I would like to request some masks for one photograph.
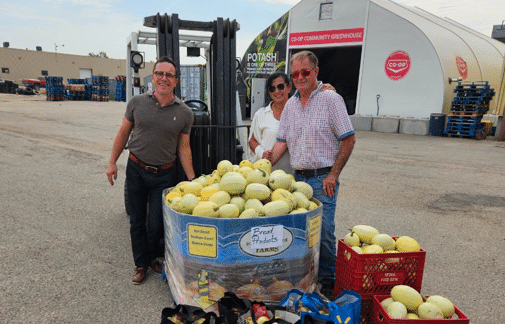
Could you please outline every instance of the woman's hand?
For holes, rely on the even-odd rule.
[[[329,90],[337,92],[335,91],[337,90],[333,87],[334,86],[328,83],[326,83],[324,84],[323,85],[321,89],[321,91]]]
[[[263,152],[262,158],[264,159],[268,159],[271,163],[273,158],[273,154],[272,150],[270,150],[268,151]]]

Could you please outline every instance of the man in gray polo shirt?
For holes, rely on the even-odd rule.
[[[114,140],[110,159],[107,171],[108,180],[112,186],[117,178],[117,168],[116,163],[127,143],[130,152],[126,172],[126,189],[129,197],[130,225],[130,231],[135,268],[132,280],[133,284],[141,284],[144,280],[149,267],[156,273],[161,273],[162,266],[156,259],[156,249],[163,235],[162,190],[176,185],[176,175],[174,163],[177,156],[189,180],[195,179],[190,144],[190,132],[193,121],[193,112],[181,100],[174,95],[174,89],[178,81],[178,70],[173,60],[167,57],[160,57],[155,64],[152,77],[155,90],[141,95],[135,96],[129,101],[119,130]]]

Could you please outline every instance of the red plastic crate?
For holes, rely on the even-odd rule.
[[[450,319],[394,319],[390,318],[386,311],[379,302],[391,296],[389,295],[375,295],[372,300],[372,304],[371,323],[374,324],[469,324],[470,320],[460,309],[454,306],[457,318],[454,317]]]
[[[389,294],[392,287],[400,284],[407,285],[419,291],[421,290],[426,255],[426,251],[422,249],[418,252],[381,253],[359,254],[344,242],[342,238],[338,240],[335,280],[335,292],[343,289],[352,290],[360,294],[363,298],[370,298],[374,295]],[[346,258],[346,253],[350,253],[350,258]]]

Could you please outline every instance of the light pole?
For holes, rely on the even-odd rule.
[[[60,46],[64,47],[64,44],[58,45],[56,43],[54,44],[55,46],[55,60],[57,63],[57,47]]]
[[[60,46],[64,47],[64,44],[61,45],[57,45],[55,42],[54,46],[55,44],[55,52],[57,52],[57,47]]]

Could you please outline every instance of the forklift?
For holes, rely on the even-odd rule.
[[[204,48],[206,57],[207,102],[199,100],[191,100],[184,102],[193,110],[194,120],[190,136],[190,142],[193,158],[193,165],[196,177],[210,173],[217,168],[217,164],[222,160],[228,160],[237,165],[243,158],[244,150],[247,144],[249,125],[242,125],[242,117],[236,89],[236,74],[240,64],[236,56],[236,34],[239,29],[239,24],[234,20],[219,18],[208,22],[184,20],[179,19],[178,14],[158,14],[144,18],[144,26],[157,29],[155,33],[139,32],[130,34],[127,45],[127,69],[126,78],[127,102],[132,96],[140,93],[140,80],[138,72],[144,65],[142,53],[138,51],[138,44],[147,44],[156,45],[156,57],[169,56],[180,68],[180,47],[186,47],[188,51],[188,56],[200,56],[200,49]],[[176,162],[177,182],[187,180],[181,164],[178,159]],[[181,34],[180,30],[203,32],[212,32],[211,36],[185,35]],[[181,88],[179,82],[175,89],[175,95],[181,98]],[[125,180],[125,207],[128,215],[128,199]]]

